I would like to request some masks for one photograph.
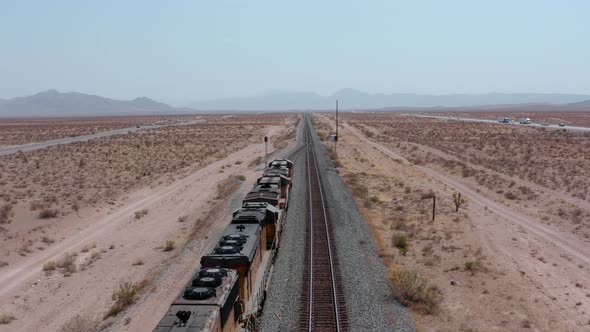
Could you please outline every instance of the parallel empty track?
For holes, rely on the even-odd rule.
[[[322,189],[316,157],[308,121],[305,122],[305,153],[307,157],[308,199],[308,220],[306,228],[307,239],[305,247],[306,252],[300,315],[300,330],[305,331],[348,331],[348,323],[337,257],[331,230],[331,224],[326,209],[326,204]]]

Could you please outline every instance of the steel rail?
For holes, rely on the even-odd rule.
[[[306,117],[304,130],[306,143],[305,147],[308,182],[308,213],[309,222],[305,225],[308,232],[308,242],[305,248],[306,255],[305,260],[308,270],[304,272],[303,295],[301,301],[300,328],[305,331],[343,331],[348,329],[347,319],[345,309],[345,302],[340,281],[338,262],[330,229],[331,225],[326,208],[327,204],[322,185],[312,134],[311,125]]]

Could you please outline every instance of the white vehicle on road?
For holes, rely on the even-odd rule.
[[[531,119],[529,118],[521,118],[520,120],[519,118],[519,123],[522,124],[531,124]]]

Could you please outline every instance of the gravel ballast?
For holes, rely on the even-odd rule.
[[[392,296],[388,280],[388,272],[378,256],[372,233],[360,214],[352,196],[334,169],[326,151],[314,131],[313,136],[323,189],[332,226],[346,300],[350,331],[414,331],[413,322],[404,308]],[[302,155],[295,163],[294,185],[291,192],[290,205],[285,227],[282,237],[282,244],[276,261],[267,299],[261,320],[260,331],[293,331],[299,329],[298,322],[302,284],[305,238],[307,183],[305,179],[305,160]]]

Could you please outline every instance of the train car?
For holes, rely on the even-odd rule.
[[[268,167],[269,168],[279,168],[283,167],[287,168],[289,171],[288,177],[292,177],[293,166],[294,166],[293,162],[287,159],[276,159],[269,162]]]
[[[266,236],[266,248],[269,249],[273,247],[273,243],[278,242],[278,232],[279,210],[275,207],[267,203],[261,202],[254,202],[250,203],[243,203],[242,208],[233,213],[231,224],[256,223],[263,227],[263,232]]]
[[[240,298],[247,303],[252,292],[254,284],[262,257],[263,246],[266,246],[266,234],[262,234],[262,227],[258,224],[230,224],[224,231],[221,238],[211,253],[201,257],[201,264],[203,268],[211,268],[218,267],[234,269],[237,271],[239,278]]]
[[[280,208],[284,207],[279,205],[281,197],[281,192],[279,186],[271,184],[259,184],[247,194],[243,201],[247,203],[256,202],[270,203],[273,206]]]
[[[238,275],[235,270],[220,268],[200,269],[180,293],[167,311],[154,330],[154,332],[185,331],[220,332],[239,332],[241,309],[239,302],[239,288]]]
[[[281,195],[281,199],[287,200],[287,197],[291,182],[289,178],[283,175],[279,174],[269,174],[265,173],[262,177],[258,178],[257,182],[260,186],[260,184],[270,184],[278,186],[280,189]]]
[[[263,176],[282,176],[290,180],[290,178],[289,173],[290,173],[289,169],[282,167],[280,168],[268,168],[263,172]]]

